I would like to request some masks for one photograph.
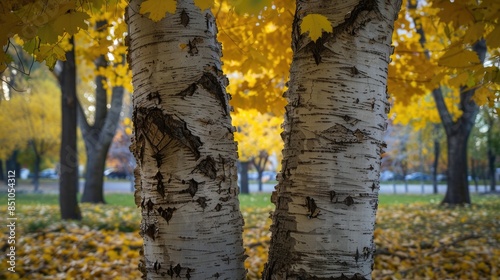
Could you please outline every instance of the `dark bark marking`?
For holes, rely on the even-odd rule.
[[[223,202],[226,202],[232,197],[228,196],[226,197],[220,197],[219,200]]]
[[[375,184],[376,183],[372,183],[372,184],[371,188],[372,192],[377,188]]]
[[[204,197],[200,197],[195,201],[202,207],[203,211],[206,207],[207,205],[206,201],[208,200]]]
[[[360,256],[358,248],[356,248],[356,252],[354,256],[354,258],[356,262],[357,264]]]
[[[333,202],[334,197],[335,199],[336,193],[336,192],[332,190],[332,191],[329,192],[330,197],[330,201]]]
[[[149,224],[151,225],[146,225],[146,229],[144,233],[149,237],[154,240],[155,240],[156,234],[158,233],[159,229],[160,228],[157,228],[155,224]]]
[[[366,135],[361,130],[357,129],[357,130],[353,132],[353,134],[356,138],[358,142],[360,142],[364,140]]]
[[[141,209],[145,209],[145,198],[143,198],[140,205]]]
[[[211,179],[215,179],[217,175],[216,164],[215,160],[210,156],[208,156],[198,164],[195,168],[195,170],[199,170],[199,171],[207,176]]]
[[[205,17],[206,25],[206,31],[209,31],[213,24],[212,20],[211,22],[212,17],[211,15],[207,13]]]
[[[136,126],[146,138],[156,151],[157,154],[171,142],[169,141],[165,141],[165,136],[167,135],[185,145],[195,156],[197,160],[200,156],[199,148],[203,145],[202,144],[199,137],[192,135],[191,131],[187,128],[187,125],[184,121],[175,119],[174,116],[162,113],[161,109],[155,108],[151,109],[145,108],[138,108],[139,115],[137,117],[137,121]],[[157,163],[161,164],[161,160],[157,160]],[[155,155],[155,159],[160,157]]]
[[[153,270],[154,269],[157,274],[158,272],[158,270],[161,269],[161,264],[157,261],[156,260],[153,266]]]
[[[193,198],[198,190],[198,187],[199,183],[193,179],[190,179],[188,183],[189,185],[189,187],[187,189],[183,190],[180,192],[181,194],[185,193],[189,193],[191,196]]]
[[[184,8],[183,11],[182,11],[180,16],[181,22],[181,23],[185,28],[189,23],[190,19],[186,11],[185,10]]]
[[[347,196],[344,200],[345,201],[343,201],[345,205],[350,206],[354,204],[354,200],[351,196]]]
[[[190,272],[193,270],[189,268],[188,267],[186,273],[185,277],[189,280],[191,277]]]
[[[163,182],[164,181],[158,181],[157,188],[156,186],[156,191],[163,197],[161,198],[165,198],[165,186]]]
[[[218,203],[215,207],[215,209],[218,213],[222,208],[222,205]]]
[[[221,105],[223,109],[225,115],[229,115],[228,108],[226,98],[228,98],[221,83],[217,77],[222,77],[226,79],[220,70],[215,67],[207,67],[204,69],[208,70],[212,69],[217,75],[215,75],[209,72],[204,72],[200,79],[194,83],[190,85],[185,89],[178,93],[177,96],[185,97],[188,96],[193,96],[197,89],[199,85],[209,92],[210,94],[214,95]],[[198,49],[195,45],[203,39],[194,38],[196,39],[189,41],[188,45],[190,54],[193,55],[198,53]]]
[[[162,181],[163,177],[160,171],[158,170],[154,177],[152,177],[158,181]]]
[[[226,95],[223,88],[220,83],[217,77],[211,73],[207,72],[204,72],[204,73],[197,83],[204,87],[207,91],[215,96],[219,101],[222,107],[223,107],[224,113],[226,116],[229,114],[226,99]]]
[[[170,265],[170,267],[167,271],[167,275],[169,275],[172,279],[174,274],[174,273],[172,265]]]
[[[159,170],[158,170],[154,177],[157,181],[156,191],[163,197],[161,198],[165,198],[165,186],[163,182],[163,177]]]
[[[197,88],[197,87],[196,83],[193,83],[190,85],[185,89],[176,95],[179,96],[185,97],[188,96],[193,96]]]
[[[352,66],[350,69],[350,75],[354,77],[355,76],[359,75],[360,72],[359,71],[355,66]]]
[[[161,217],[165,219],[168,225],[172,217],[175,210],[177,210],[174,206],[174,208],[169,207],[166,209],[161,208],[163,207],[159,207],[157,210],[157,211]]]
[[[363,256],[364,260],[367,260],[369,257],[371,253],[370,249],[368,247],[364,247],[363,250]]]
[[[177,264],[173,269],[173,271],[176,275],[176,277],[181,277],[180,275],[182,268],[180,265],[181,264]]]
[[[151,156],[153,157],[151,158],[155,159],[157,167],[159,168],[162,164],[162,163],[164,156],[162,154],[158,153],[155,154]]]
[[[198,47],[197,49],[196,42],[198,41],[195,41],[196,39],[192,41],[190,39],[188,42],[188,53],[192,56],[197,55],[199,52]]]
[[[151,200],[150,198],[146,204],[145,204],[147,211],[147,216],[149,216],[149,214],[153,209],[154,204]]]
[[[306,206],[308,210],[309,214],[308,217],[309,219],[314,218],[316,218],[319,214],[320,211],[317,206],[313,198],[307,197],[306,198]]]
[[[326,49],[323,44],[319,45],[318,43],[320,40],[322,41],[320,37],[317,41],[318,42],[312,42],[312,44],[311,51],[316,64],[319,65],[322,61],[321,53]]]
[[[153,99],[157,99],[157,101],[156,105],[160,104],[161,103],[161,99],[160,95],[158,91],[154,91],[156,92],[151,92],[147,95],[147,99],[148,101],[152,101]]]
[[[335,124],[335,125],[321,132],[326,138],[336,143],[359,143],[363,140],[365,140],[369,138],[364,132],[358,129],[354,131],[350,130],[346,126],[339,124]],[[348,117],[352,124],[355,124],[359,120]],[[342,135],[340,136],[336,136],[333,138],[329,138],[328,135]],[[344,117],[344,121],[348,118]]]

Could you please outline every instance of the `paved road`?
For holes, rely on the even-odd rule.
[[[404,193],[415,194],[433,194],[433,185],[412,184],[407,186],[407,187],[403,184],[396,184],[398,185],[390,184],[381,184],[380,187],[379,193],[384,194]],[[273,192],[275,184],[263,184],[263,192]],[[258,184],[249,184],[249,192],[258,192]],[[438,193],[444,194],[446,191],[446,185],[438,185]],[[479,192],[485,192],[489,191],[489,186],[479,186]],[[476,191],[475,186],[470,186],[469,188],[471,193],[475,193]],[[500,190],[500,185],[496,188]]]
[[[401,193],[420,194],[429,194],[433,193],[433,189],[432,185],[413,184],[406,186],[403,184],[381,184],[380,193],[383,194]],[[131,182],[123,181],[106,181],[104,185],[104,192],[114,192],[129,193],[133,192],[133,187]],[[58,193],[58,182],[53,182],[51,183],[41,183],[40,190],[44,193]],[[28,184],[20,184],[15,187],[19,192],[33,192],[33,186]],[[273,192],[275,184],[263,184],[263,192]],[[249,187],[250,192],[258,192],[258,184],[250,184]],[[446,193],[446,185],[438,185],[438,192],[442,194]],[[479,192],[487,192],[490,188],[486,186],[479,186]],[[470,185],[470,193],[475,193],[476,189],[474,185]],[[4,192],[7,189],[5,185],[0,185],[0,192]],[[82,193],[84,182],[80,180],[80,190]],[[500,185],[496,188],[500,190]]]

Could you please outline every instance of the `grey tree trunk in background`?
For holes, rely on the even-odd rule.
[[[71,37],[70,42],[74,48],[66,53],[66,61],[62,62],[62,70],[59,75],[59,79],[61,87],[62,97],[62,134],[60,154],[59,198],[60,210],[62,219],[68,219],[79,220],[82,218],[77,199],[78,189],[78,165],[77,142],[77,107],[76,84],[76,69],[74,40]]]

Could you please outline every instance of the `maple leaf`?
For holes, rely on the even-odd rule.
[[[47,66],[52,70],[58,60],[65,61],[66,59],[66,53],[63,48],[56,44],[57,45],[43,45],[39,47],[39,53],[36,54],[37,61],[41,62],[45,60]]]
[[[317,39],[321,37],[323,31],[332,33],[333,28],[329,20],[325,16],[318,14],[309,14],[303,18],[302,22],[300,26],[303,34],[309,31],[309,36],[313,42],[317,40]]]
[[[55,30],[62,30],[72,35],[78,32],[79,28],[86,29],[87,25],[85,21],[90,17],[86,12],[72,11],[58,17],[53,21],[52,25]],[[62,32],[58,33],[62,35]]]
[[[176,2],[173,0],[146,0],[141,4],[140,11],[141,14],[149,14],[149,18],[154,21],[157,22],[164,18],[167,12],[172,14],[175,13],[176,7]]]
[[[489,34],[486,36],[486,40],[490,48],[500,48],[500,25],[496,25],[495,29]]]
[[[457,46],[449,49],[442,55],[438,62],[440,66],[452,67],[456,68],[467,67],[480,62],[476,52],[467,49],[463,49],[459,46]]]

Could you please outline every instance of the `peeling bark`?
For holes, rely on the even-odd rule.
[[[283,138],[285,145],[281,172],[278,177],[279,183],[272,197],[276,209],[272,216],[273,220],[269,259],[262,279],[370,279],[374,252],[373,233],[378,202],[379,176],[382,150],[385,146],[382,140],[389,108],[386,91],[387,69],[392,51],[391,38],[394,23],[402,1],[376,0],[354,1],[299,0],[293,25],[292,46],[294,53],[290,76],[289,89],[285,94],[288,100],[286,111]],[[320,14],[326,16],[333,25],[333,33],[324,33],[315,43],[300,31],[300,22],[307,14]]]
[[[137,12],[141,1],[131,1],[126,18],[129,25],[129,60],[133,75],[134,93],[134,139],[131,147],[138,164],[135,186],[135,201],[142,211],[141,234],[144,239],[144,257],[139,267],[146,279],[205,279],[209,278],[230,279],[245,279],[244,250],[242,244],[242,217],[239,210],[236,162],[237,156],[229,112],[228,95],[225,91],[227,80],[221,70],[221,47],[216,38],[217,31],[214,18],[209,10],[202,11],[191,1],[177,1],[177,12],[173,15],[169,14],[156,24]]]

